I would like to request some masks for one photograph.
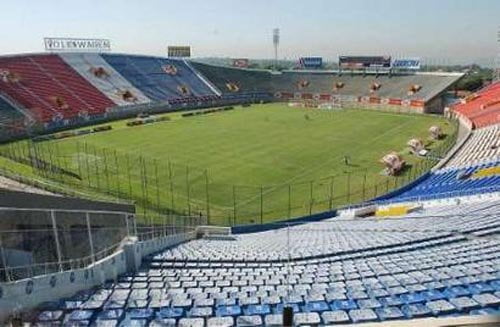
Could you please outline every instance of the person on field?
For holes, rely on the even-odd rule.
[[[344,155],[343,160],[345,165],[348,166],[350,165],[350,157],[348,155]]]

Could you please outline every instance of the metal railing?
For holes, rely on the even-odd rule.
[[[52,209],[7,208],[0,206],[0,281],[13,281],[38,275],[77,269],[86,267],[114,253],[124,241],[132,237],[137,237],[139,241],[144,241],[193,231],[198,225],[206,224],[206,217],[162,216],[155,215],[155,221],[142,216],[139,223],[134,215],[128,212]],[[149,221],[148,225],[143,223]]]
[[[203,215],[209,218],[207,223],[230,226],[261,223],[310,215],[326,211],[330,211],[342,205],[362,202],[379,196],[409,183],[431,169],[456,142],[456,129],[429,152],[427,157],[405,168],[400,177],[381,176],[376,172],[345,165],[346,173],[286,184],[266,185],[240,185],[217,183],[208,170],[194,165],[182,165],[169,160],[164,162],[146,157],[99,147],[78,140],[65,142],[20,142],[6,145],[0,148],[0,154],[15,161],[31,165],[34,173],[44,179],[54,181],[71,189],[134,201],[138,210],[143,216],[151,214],[185,216]]]
[[[384,205],[399,204],[409,202],[419,203],[425,201],[429,201],[446,199],[450,199],[468,196],[478,196],[483,195],[492,194],[496,192],[500,192],[500,185],[490,186],[477,188],[466,190],[460,190],[424,195],[413,196],[397,197],[393,199],[382,200],[361,202],[357,204],[345,206],[338,209],[345,210],[350,210],[365,207],[371,205]]]

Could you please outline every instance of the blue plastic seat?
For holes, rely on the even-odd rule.
[[[360,309],[373,309],[381,307],[381,303],[377,300],[372,298],[368,299],[362,299],[357,301],[357,304]]]
[[[245,315],[250,316],[258,315],[262,316],[267,315],[271,313],[271,308],[269,305],[263,304],[261,305],[250,305],[243,309]]]
[[[142,319],[149,320],[153,318],[154,316],[154,310],[149,308],[142,308],[140,309],[132,309],[127,311],[127,316],[131,319]]]
[[[371,309],[354,309],[349,311],[349,315],[352,321],[355,323],[367,322],[376,321],[378,318],[374,311]]]
[[[494,291],[493,287],[492,287],[486,283],[476,283],[468,286],[468,289],[471,294],[479,294],[488,292],[492,292]]]
[[[358,308],[356,302],[353,300],[335,300],[331,305],[332,310],[336,311],[337,310],[349,310],[356,309]]]
[[[294,315],[294,322],[296,326],[306,325],[310,326],[311,325],[317,325],[321,323],[321,320],[319,314],[315,312],[311,312],[303,313],[302,312]]]
[[[305,312],[321,312],[330,310],[330,308],[328,304],[324,301],[315,301],[313,302],[307,302],[303,307]]]
[[[398,307],[394,307],[388,306],[390,307],[383,307],[377,308],[376,307],[375,312],[380,320],[400,319],[404,318],[404,315]]]
[[[458,298],[453,298],[449,299],[449,302],[454,305],[457,309],[462,310],[468,310],[480,308],[482,306],[477,302],[469,297],[456,297]]]
[[[205,326],[205,322],[203,318],[181,318],[179,321],[178,326],[181,327],[203,327]]]
[[[119,321],[117,320],[95,320],[93,324],[92,323],[92,327],[116,327],[119,325]]]
[[[216,300],[216,306],[229,306],[236,305],[236,299],[234,298],[221,298]]]
[[[423,302],[425,301],[425,298],[419,293],[406,293],[408,294],[403,294],[399,296],[402,302],[408,304]]]
[[[438,299],[440,300],[435,300],[427,302],[426,305],[433,313],[434,315],[439,316],[448,314],[452,314],[456,312],[457,312],[457,307],[453,304],[443,299]]]
[[[261,316],[257,315],[246,315],[242,316],[238,316],[236,319],[236,325],[239,327],[239,326],[243,327],[258,326],[262,326],[263,322]]]
[[[413,318],[430,316],[432,315],[432,311],[425,305],[421,303],[417,303],[413,304],[407,304],[402,306],[401,309],[404,315],[408,318]]]
[[[283,315],[281,314],[272,314],[270,315],[266,315],[264,319],[265,325],[267,327],[279,327],[283,326]]]
[[[465,296],[469,296],[470,294],[470,292],[465,288],[461,286],[451,286],[453,287],[448,287],[443,291],[443,295],[444,295],[448,298],[458,297]]]
[[[192,307],[188,314],[191,317],[208,317],[213,315],[213,312],[212,307]]]
[[[223,317],[213,317],[208,319],[207,322],[207,327],[230,327],[234,326],[234,321],[233,317],[227,316]]]
[[[335,300],[346,300],[347,298],[346,294],[345,293],[337,292],[328,292],[325,296],[326,301],[328,302],[332,302]]]
[[[104,310],[98,314],[97,319],[106,320],[121,320],[123,316],[124,312],[124,310],[122,309],[106,309],[108,310]]]
[[[149,323],[150,322],[146,319],[134,319],[127,321],[126,326],[129,327],[148,327]]]
[[[94,315],[94,311],[90,310],[74,310],[76,311],[72,311],[68,316],[68,320],[71,321],[90,320],[91,320],[93,315]]]
[[[162,319],[158,318],[152,321],[151,321],[148,327],[176,327],[177,325],[177,323],[175,319]]]
[[[323,324],[327,325],[334,324],[346,323],[350,322],[350,319],[348,314],[344,311],[340,310],[335,310],[337,311],[328,311],[322,312],[321,316],[323,323]]]
[[[283,308],[286,307],[291,307],[294,313],[296,313],[300,312],[300,308],[298,304],[293,303],[289,303],[285,304],[281,303],[277,305],[276,305],[272,312],[275,314],[282,314],[283,312]]]
[[[173,308],[167,307],[165,308],[161,308],[157,314],[158,318],[163,319],[178,318],[183,316],[184,314],[184,309],[182,308]]]
[[[242,311],[240,306],[236,305],[231,305],[229,306],[220,306],[216,308],[216,314],[218,317],[229,316],[237,316],[241,315]]]
[[[500,304],[500,298],[492,294],[488,293],[484,293],[482,294],[474,294],[472,297],[473,301],[474,300],[484,307],[489,306],[494,306]]]
[[[429,289],[431,290],[424,291],[419,294],[424,298],[425,301],[432,301],[444,299],[447,297],[439,291],[434,289]]]
[[[37,317],[38,321],[56,321],[61,320],[64,314],[65,313],[61,310],[46,310],[48,311],[43,311],[40,313],[39,313]]]
[[[483,309],[479,309],[471,310],[470,313],[472,315],[498,315],[500,314],[500,310],[498,310],[491,308],[481,308]]]

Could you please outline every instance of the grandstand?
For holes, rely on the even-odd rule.
[[[500,157],[500,125],[496,124],[488,127],[478,129],[473,132],[470,138],[460,150],[447,164],[448,167],[461,167],[467,165],[473,165],[491,158],[496,158]]]
[[[194,62],[193,66],[206,76],[225,94],[233,94],[234,90],[227,85],[233,83],[238,85],[238,92],[245,93],[265,93],[272,94],[280,100],[318,99],[326,101],[333,97],[340,97],[352,106],[379,107],[390,107],[397,108],[402,106],[412,108],[412,112],[427,112],[442,113],[444,102],[440,96],[464,75],[457,73],[435,73],[399,74],[350,72],[300,71],[286,71],[279,73],[273,73],[269,71],[223,67],[218,67]],[[379,85],[377,91],[370,88],[375,84]],[[308,81],[303,87],[299,85],[301,81]]]
[[[479,128],[491,125],[498,124],[500,121],[500,82],[496,82],[472,94],[464,99],[459,103],[451,107],[452,113],[463,119],[468,120],[472,126]]]
[[[313,182],[303,184],[311,196],[308,217],[263,224],[263,187],[254,201],[261,211],[261,224],[228,227],[208,226],[208,215],[160,210],[140,216],[135,204],[84,200],[82,194],[65,195],[54,192],[0,192],[0,280],[0,322],[8,319],[32,322],[39,326],[281,326],[287,310],[293,311],[295,325],[319,325],[393,321],[397,324],[434,322],[441,324],[494,321],[500,312],[500,176],[498,103],[499,84],[493,84],[448,110],[461,121],[457,145],[447,156],[425,159],[427,163],[441,162],[430,171],[421,171],[391,192],[382,195],[366,196],[364,180],[362,198],[352,206],[336,208],[312,215]],[[442,113],[444,93],[464,75],[457,73],[378,73],[285,71],[281,72],[220,67],[183,60],[140,55],[81,53],[0,56],[0,119],[10,130],[6,140],[12,140],[34,122],[40,133],[123,117],[128,117],[156,112],[266,101],[331,100],[339,97],[346,106],[420,113]],[[42,166],[50,166],[45,175],[60,173],[60,181],[83,177],[48,164],[28,145],[9,154],[34,170]],[[83,152],[87,171],[99,184],[112,175],[120,176],[118,155],[114,152],[114,164],[105,163],[106,176],[99,175],[97,152],[87,154],[78,146],[76,156],[64,156],[64,161],[79,160]],[[141,192],[149,190],[143,157],[133,167],[139,172]],[[186,165],[184,199],[190,204],[189,169]],[[194,177],[206,181],[200,185],[209,199],[207,171]],[[171,170],[169,185],[155,185],[158,199],[162,188],[173,188]],[[221,113],[235,108],[224,108],[195,114]],[[0,187],[10,187],[12,181],[0,179]],[[126,193],[116,179],[119,196]],[[130,189],[130,169],[127,155],[128,179]],[[23,165],[22,173],[32,176]],[[287,199],[291,204],[291,187]]]
[[[56,53],[10,56],[0,57],[0,91],[15,104],[16,110],[32,117],[33,121],[42,125],[38,132],[79,125],[88,122],[135,114],[154,105],[168,104],[163,111],[188,106],[208,106],[229,101],[275,101],[305,99],[316,99],[324,101],[340,97],[351,106],[402,108],[411,112],[443,112],[443,102],[440,95],[460,79],[462,74],[427,73],[415,74],[372,74],[328,72],[306,72],[286,71],[278,74],[268,71],[218,67],[184,60],[135,55],[82,53]],[[2,112],[16,112],[4,108]],[[303,87],[298,86],[300,81],[305,82]],[[6,105],[2,99],[2,108]]]

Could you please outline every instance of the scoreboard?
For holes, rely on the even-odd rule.
[[[189,58],[191,55],[191,50],[190,46],[168,46],[168,57],[181,58]]]
[[[391,56],[339,56],[339,64],[340,68],[351,69],[359,69],[376,68],[391,69]]]

